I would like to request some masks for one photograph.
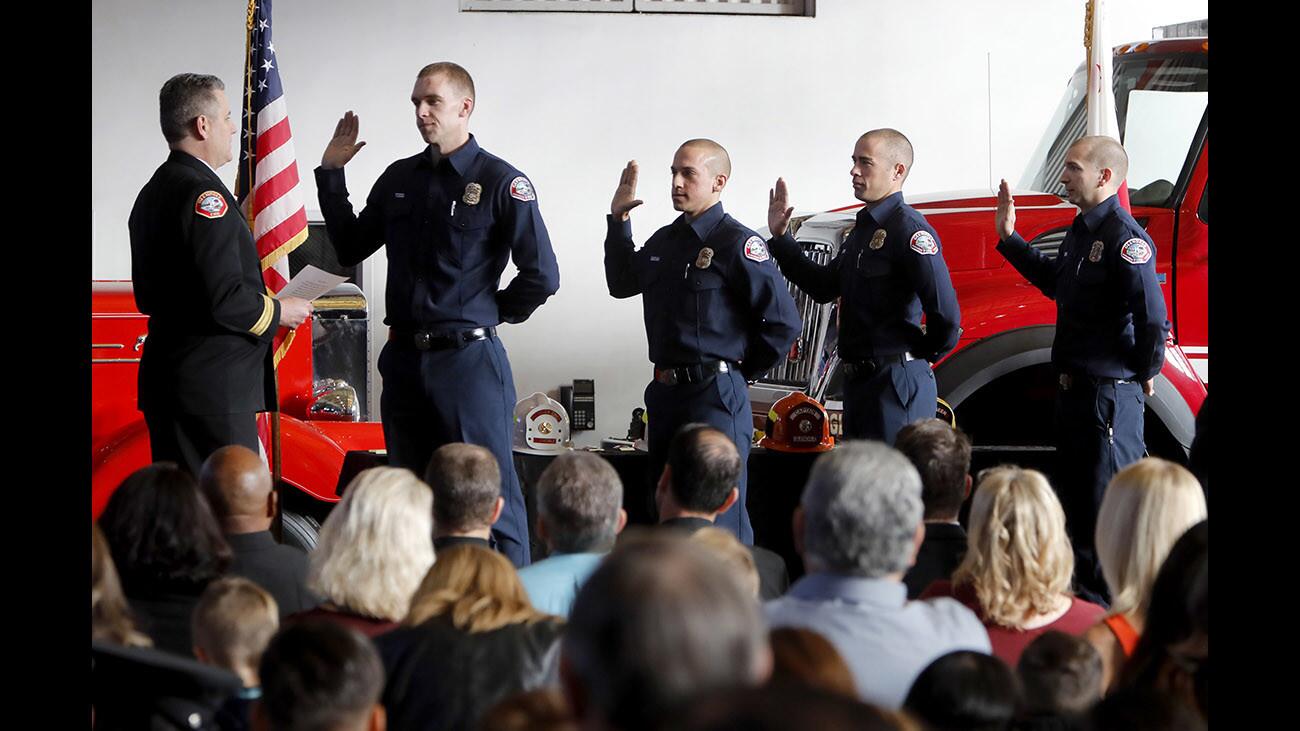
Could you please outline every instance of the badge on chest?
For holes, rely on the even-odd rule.
[[[475,205],[480,202],[482,193],[482,186],[476,182],[471,182],[466,187],[462,199],[463,202],[468,205]]]
[[[885,229],[878,229],[873,235],[869,243],[869,249],[878,250],[882,248],[886,239],[886,233]]]
[[[705,247],[700,250],[694,263],[695,267],[699,269],[706,269],[710,267],[714,254],[714,250],[708,247]]]
[[[1093,242],[1088,258],[1089,262],[1096,263],[1101,260],[1104,250],[1104,243],[1099,240]]]

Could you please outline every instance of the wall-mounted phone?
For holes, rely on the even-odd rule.
[[[565,407],[570,419],[570,427],[573,432],[595,429],[596,421],[594,379],[574,379],[572,386],[564,385],[560,387],[560,402]]]

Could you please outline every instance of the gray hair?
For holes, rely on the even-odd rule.
[[[915,468],[900,452],[880,442],[854,441],[835,448],[814,463],[803,494],[805,560],[812,570],[851,574],[871,578],[905,570],[911,560],[915,532],[922,519],[921,480]]]
[[[612,546],[617,533],[619,512],[622,505],[623,487],[617,472],[604,458],[585,452],[570,452],[555,458],[542,473],[537,484],[537,504],[539,516],[546,524],[549,542],[553,551],[565,553],[608,551]]]
[[[216,113],[215,91],[225,89],[224,83],[217,76],[191,73],[183,73],[171,77],[162,87],[160,93],[160,124],[164,137],[169,144],[177,143],[187,137],[189,124],[200,115],[211,115]]]
[[[345,610],[380,619],[397,621],[407,614],[411,599],[434,560],[432,541],[432,492],[415,474],[403,468],[376,467],[362,472],[350,483],[322,526],[316,548],[310,555],[308,588]]]

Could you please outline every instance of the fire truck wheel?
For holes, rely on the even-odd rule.
[[[315,549],[321,524],[313,517],[284,510],[282,514],[282,544],[298,547],[308,553]]]

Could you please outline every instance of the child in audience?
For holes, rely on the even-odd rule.
[[[225,577],[210,583],[201,596],[192,615],[192,636],[194,640],[193,654],[201,662],[228,670],[239,676],[245,688],[227,702],[217,716],[222,729],[249,728],[251,702],[261,696],[258,668],[264,650],[279,626],[279,610],[273,597],[256,583],[241,577]]]

